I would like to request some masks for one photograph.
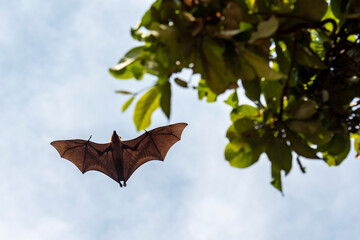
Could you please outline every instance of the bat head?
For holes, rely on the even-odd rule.
[[[119,143],[121,141],[120,138],[122,138],[118,136],[116,132],[117,131],[114,131],[112,137],[111,138],[111,142],[115,143]]]

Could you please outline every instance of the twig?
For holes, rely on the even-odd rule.
[[[292,70],[294,66],[296,54],[297,43],[297,39],[298,37],[296,31],[295,34],[292,49],[292,53],[291,60],[288,72],[287,77],[282,93],[280,101],[280,107],[279,116],[278,118],[281,122],[282,118],[284,105],[284,99],[287,93],[287,91],[292,73]]]

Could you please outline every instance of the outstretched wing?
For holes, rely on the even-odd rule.
[[[169,150],[175,143],[181,139],[181,135],[184,128],[189,124],[183,123],[179,123],[170,125],[157,128],[147,132],[136,138],[128,141],[123,141],[123,165],[124,177],[125,183],[137,168],[143,164],[151,160],[159,160],[163,161],[166,155]]]
[[[77,139],[72,140],[66,140],[54,141],[50,143],[59,153],[61,157],[70,161],[76,165],[82,173],[84,173],[90,170],[96,170],[101,172],[107,175],[119,183],[119,178],[113,161],[111,147],[111,143],[104,144],[100,144],[89,141]]]

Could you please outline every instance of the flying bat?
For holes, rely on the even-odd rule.
[[[54,141],[50,143],[59,153],[61,157],[70,161],[76,165],[82,173],[92,170],[100,171],[119,183],[121,187],[126,186],[126,182],[138,167],[151,160],[159,160],[163,161],[168,151],[175,143],[181,139],[181,135],[184,129],[189,124],[183,123],[178,123],[170,125],[159,127],[145,133],[134,139],[126,141],[121,141],[115,130],[113,133],[110,143],[101,144],[90,141],[91,135],[88,140],[83,140],[79,139]]]

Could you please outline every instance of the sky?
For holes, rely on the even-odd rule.
[[[121,108],[127,97],[116,94],[115,90],[131,90],[154,84],[154,78],[146,77],[141,83],[134,80],[118,80],[109,75],[108,68],[115,64],[131,48],[141,44],[131,39],[130,28],[136,25],[153,1],[147,0],[124,1],[120,0],[56,0],[0,0],[0,171],[0,240],[25,239],[164,239],[213,240],[252,239],[257,240],[278,239],[354,239],[360,235],[360,162],[353,151],[339,167],[328,167],[324,162],[303,160],[307,173],[303,175],[295,164],[290,174],[283,179],[284,197],[270,185],[270,165],[265,156],[248,169],[233,169],[224,158],[223,152],[227,142],[225,133],[230,124],[230,107],[223,103],[224,97],[220,97],[218,102],[210,104],[197,99],[197,94],[192,90],[172,86],[172,114],[169,121],[161,111],[155,111],[150,128],[184,121],[190,125],[183,131],[182,139],[171,148],[164,162],[152,161],[139,168],[128,181],[126,188],[120,188],[118,184],[103,174],[93,171],[83,174],[70,162],[61,158],[49,142],[61,139],[88,139],[92,134],[92,141],[102,143],[109,142],[113,129],[124,139],[132,139],[139,135],[132,121],[133,106],[121,114]],[[246,102],[242,95],[240,101]]]

